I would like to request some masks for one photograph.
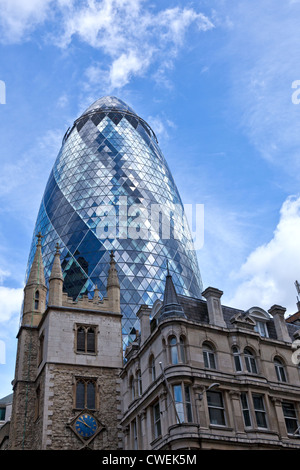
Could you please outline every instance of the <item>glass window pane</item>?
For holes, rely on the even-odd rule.
[[[155,438],[156,438],[161,435],[161,429],[160,414],[160,410],[159,403],[157,403],[153,408],[154,427],[154,432]]]
[[[266,417],[265,418],[265,413],[259,412],[257,410],[256,415],[257,425],[258,427],[267,428]]]
[[[88,382],[87,387],[87,408],[91,409],[95,409],[95,384],[92,382]]]
[[[212,406],[223,407],[223,405],[222,396],[220,392],[207,392],[207,401],[209,406]]]
[[[181,385],[176,385],[173,387],[174,393],[174,397],[175,405],[177,413],[177,420],[181,423],[185,421],[184,418],[184,411],[182,395],[182,390]]]
[[[77,333],[77,351],[85,351],[85,330],[82,328],[78,328]]]
[[[253,403],[255,411],[256,420],[257,426],[263,428],[267,428],[266,413],[265,411],[263,397],[260,395],[253,395]]]
[[[186,362],[185,351],[185,346],[183,338],[181,336],[180,341],[180,348],[181,360],[184,364]]]
[[[249,407],[248,403],[247,394],[245,393],[241,393],[241,399],[242,409],[243,413],[244,423],[246,427],[250,427],[251,425],[251,421]]]
[[[190,388],[189,386],[185,386],[185,395],[186,413],[186,417],[188,422],[192,422],[193,421],[192,414],[192,410],[190,392]]]
[[[285,419],[286,426],[288,434],[299,434],[299,426],[298,422],[295,408],[293,403],[285,402],[283,402],[282,405],[283,412]]]
[[[204,361],[205,368],[209,368],[209,365],[208,354],[205,350],[203,353]]]
[[[219,392],[207,392],[207,399],[209,411],[210,423],[224,426],[226,424],[225,419],[225,415],[224,411],[222,394]]]
[[[87,352],[95,352],[95,332],[94,328],[89,328],[87,332]]]
[[[238,355],[236,355],[234,356],[235,368],[237,372],[238,372],[242,370],[240,358]]]
[[[85,386],[83,382],[82,381],[78,381],[76,387],[76,408],[83,409],[85,408],[85,399],[84,401],[85,395]]]
[[[209,411],[210,423],[212,424],[221,425],[225,425],[225,422],[223,410],[221,409],[210,408]]]

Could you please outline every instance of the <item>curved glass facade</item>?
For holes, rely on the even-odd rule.
[[[85,111],[67,132],[49,178],[41,204],[34,231],[27,269],[28,274],[35,253],[36,235],[39,231],[43,234],[42,247],[46,281],[50,277],[56,243],[60,243],[62,267],[64,278],[64,289],[75,299],[84,294],[92,295],[96,283],[101,293],[105,295],[110,250],[114,250],[120,281],[124,339],[126,343],[133,328],[138,329],[137,310],[140,304],[153,304],[157,298],[161,299],[164,289],[167,265],[178,293],[200,298],[202,290],[201,279],[193,244],[183,211],[182,202],[168,166],[159,148],[156,137],[150,126],[122,101],[114,97],[105,97],[98,100]]]

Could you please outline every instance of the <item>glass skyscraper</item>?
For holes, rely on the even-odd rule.
[[[178,293],[194,297],[201,297],[202,288],[201,279],[193,243],[183,210],[181,199],[166,161],[159,148],[156,137],[150,126],[122,101],[114,97],[105,97],[98,100],[85,111],[65,134],[62,145],[52,170],[43,196],[36,223],[28,262],[27,273],[29,272],[36,248],[36,235],[40,231],[43,236],[43,255],[46,281],[49,277],[54,257],[56,242],[61,246],[61,257],[65,291],[75,299],[85,294],[92,295],[96,284],[101,292],[105,296],[110,250],[114,251],[119,275],[121,294],[121,306],[123,317],[123,336],[126,343],[131,332],[138,328],[136,312],[140,304],[152,304],[163,296],[166,274],[168,268]]]

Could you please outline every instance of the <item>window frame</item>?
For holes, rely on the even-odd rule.
[[[300,436],[299,421],[297,413],[297,410],[294,402],[286,401],[282,401],[282,410],[285,422],[287,433],[290,436]],[[294,416],[288,416],[285,412],[284,405],[290,406],[292,406],[292,410],[294,414]],[[288,422],[289,422],[291,421],[295,422],[295,429],[293,432],[289,432],[289,427]]]
[[[152,417],[153,431],[154,439],[157,439],[161,437],[162,436],[162,432],[161,419],[160,405],[159,401],[156,401],[152,406]]]
[[[217,370],[217,360],[215,350],[212,345],[208,342],[205,341],[202,345],[203,359],[205,368],[208,369]]]
[[[136,374],[137,386],[137,393],[138,397],[141,397],[143,392],[142,387],[142,376],[141,371],[142,370],[138,369]]]
[[[171,335],[168,339],[168,342],[170,354],[170,363],[173,365],[178,365],[179,362],[178,345],[177,337],[175,335]]]
[[[149,360],[149,369],[151,381],[154,382],[156,379],[156,374],[155,359],[154,354],[151,354]]]
[[[192,423],[193,421],[192,398],[191,389],[190,385],[183,382],[175,384],[173,384],[172,389],[174,403],[176,411],[176,420],[177,424],[186,423]],[[180,395],[181,400],[177,400],[177,397]],[[176,390],[180,392],[179,395],[176,392]],[[180,419],[182,415],[183,419]]]
[[[253,352],[250,348],[246,347],[244,349],[244,359],[246,367],[247,372],[253,374],[258,375],[258,370],[256,358]]]
[[[252,428],[253,426],[252,418],[251,413],[248,396],[248,393],[246,392],[241,392],[240,396],[240,400],[243,417],[244,424],[245,428]],[[248,422],[249,424],[246,423]],[[244,404],[243,402],[244,400]]]
[[[206,397],[208,410],[210,425],[213,426],[227,427],[227,419],[226,415],[225,404],[223,394],[221,391],[207,391],[206,393]],[[209,401],[209,398],[215,396],[219,396],[221,405],[219,406],[215,404],[211,404]],[[211,422],[213,421],[212,412],[214,412],[216,411],[220,414],[222,422]]]
[[[274,364],[276,375],[278,382],[283,383],[288,383],[287,376],[285,365],[283,361],[279,356],[275,356],[274,360]]]
[[[260,334],[261,337],[269,338],[269,334],[267,324],[265,320],[254,318],[256,323],[253,330]]]
[[[98,406],[97,382],[97,378],[93,377],[75,377],[74,392],[74,408],[78,410],[96,410]],[[79,406],[78,391],[78,386],[81,382],[84,386],[84,402],[83,406]],[[89,401],[91,398],[89,395],[88,390],[88,386],[89,384],[93,384],[93,393],[94,391],[93,398],[93,407],[89,406],[90,405]]]
[[[237,345],[233,345],[232,348],[233,359],[234,363],[235,371],[238,372],[242,372],[243,370],[243,366],[240,349],[239,348]],[[238,370],[237,363],[239,364],[239,368]]]
[[[131,374],[129,378],[129,389],[131,401],[134,401],[136,397],[135,383],[135,379],[133,374]]]
[[[97,355],[97,348],[98,326],[96,325],[79,323],[75,325],[75,346],[74,346],[76,355],[77,354],[90,355]],[[84,336],[84,349],[79,349],[79,330],[83,330]],[[89,340],[88,336],[91,329],[93,332],[93,349],[89,349]]]
[[[5,421],[6,411],[6,407],[4,406],[0,406],[0,422],[1,422]]]
[[[265,404],[265,399],[263,394],[256,393],[252,393],[252,397],[253,407],[256,425],[257,429],[269,429],[268,419],[267,414],[267,412]],[[257,408],[255,402],[255,398],[260,399],[262,404],[262,408]],[[265,426],[263,426],[259,425],[260,418],[264,418],[261,420],[265,422]]]

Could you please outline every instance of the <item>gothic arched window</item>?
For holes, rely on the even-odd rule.
[[[80,378],[76,380],[76,408],[81,409],[96,409],[96,383],[94,379],[86,378]]]

